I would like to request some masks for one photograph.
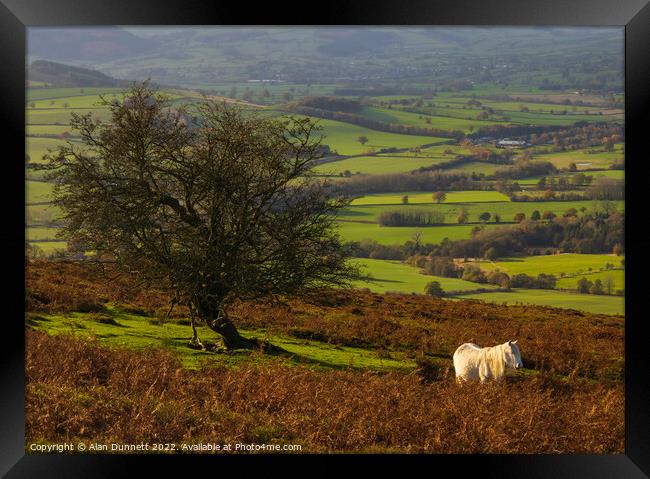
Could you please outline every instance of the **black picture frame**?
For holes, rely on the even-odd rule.
[[[648,378],[649,363],[642,330],[645,319],[641,305],[644,283],[635,279],[648,270],[643,248],[649,245],[643,236],[644,174],[643,158],[650,101],[650,55],[646,49],[650,39],[650,6],[646,0],[461,0],[396,2],[359,0],[349,3],[280,8],[276,3],[244,4],[190,0],[179,2],[159,0],[0,0],[0,85],[4,143],[14,155],[24,153],[26,26],[134,25],[488,25],[619,26],[625,29],[626,213],[626,237],[625,420],[625,455],[577,455],[373,456],[362,460],[365,465],[418,465],[434,474],[445,469],[501,477],[545,477],[564,478],[593,477],[646,477],[650,475],[650,389]],[[12,477],[114,477],[129,472],[136,462],[144,461],[147,466],[176,464],[188,469],[189,474],[198,465],[214,468],[214,474],[223,473],[224,467],[249,468],[252,461],[251,456],[184,456],[26,455],[24,431],[24,324],[20,318],[24,313],[24,170],[21,162],[5,161],[2,172],[10,178],[3,182],[4,226],[0,233],[5,269],[3,341],[0,350],[2,356],[0,380],[0,473]],[[317,462],[335,473],[334,463],[341,467],[360,458],[351,456],[257,456],[256,465],[271,465],[279,461]]]

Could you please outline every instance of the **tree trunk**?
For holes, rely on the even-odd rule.
[[[258,341],[254,339],[248,339],[241,336],[235,326],[225,312],[221,310],[216,316],[213,314],[204,314],[204,318],[208,326],[214,331],[221,335],[223,339],[225,347],[228,349],[255,349],[259,347]]]
[[[191,304],[188,307],[190,312],[191,320],[191,325],[193,333],[192,338],[189,343],[189,346],[194,349],[204,349],[204,345],[200,342],[196,328],[196,315],[194,310]]]

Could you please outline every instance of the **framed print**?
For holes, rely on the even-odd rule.
[[[2,473],[10,477],[111,477],[138,461],[166,465],[171,461],[218,468],[320,463],[439,466],[503,477],[648,477],[649,464],[647,360],[643,324],[645,134],[648,106],[650,7],[644,2],[414,2],[408,5],[362,2],[300,15],[275,6],[213,5],[205,3],[28,1],[2,0],[2,82],[5,142],[13,147],[6,160],[4,245],[7,274],[3,388]]]

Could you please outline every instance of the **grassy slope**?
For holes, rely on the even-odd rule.
[[[124,312],[115,306],[111,306],[108,314],[79,313],[34,315],[29,317],[28,321],[35,329],[54,334],[72,334],[88,337],[96,337],[102,344],[112,347],[124,347],[142,350],[153,348],[164,348],[177,355],[185,367],[194,369],[206,364],[236,365],[243,363],[266,361],[274,357],[242,355],[222,355],[204,351],[199,351],[186,347],[191,335],[190,327],[177,321],[162,322],[154,318]],[[305,362],[317,368],[338,369],[370,369],[382,371],[394,370],[411,371],[415,365],[413,360],[394,354],[392,358],[381,358],[372,350],[308,341],[261,330],[240,329],[242,335],[267,340],[296,356],[289,363]],[[206,343],[217,341],[219,336],[208,328],[199,326],[199,337]]]
[[[488,302],[510,304],[530,304],[556,307],[580,310],[594,313],[609,314],[625,314],[624,297],[572,293],[552,290],[524,289],[518,289],[511,292],[494,292],[464,295],[460,299],[476,299]]]

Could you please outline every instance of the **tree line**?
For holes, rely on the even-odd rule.
[[[378,224],[381,226],[431,226],[443,224],[445,219],[444,213],[427,209],[411,208],[407,209],[403,208],[401,209],[385,210],[381,212],[378,218]]]
[[[542,253],[555,251],[559,252],[591,254],[596,253],[624,254],[624,216],[613,209],[613,205],[605,202],[594,211],[588,211],[580,215],[575,210],[558,217],[553,212],[535,213],[527,220],[522,212],[514,216],[518,223],[490,229],[485,229],[477,225],[472,232],[472,238],[457,240],[450,240],[446,238],[438,244],[422,243],[419,234],[402,244],[383,245],[372,239],[348,243],[351,256],[363,258],[404,260],[414,256],[423,256],[457,258],[484,258],[492,260],[513,255],[537,255]]]

